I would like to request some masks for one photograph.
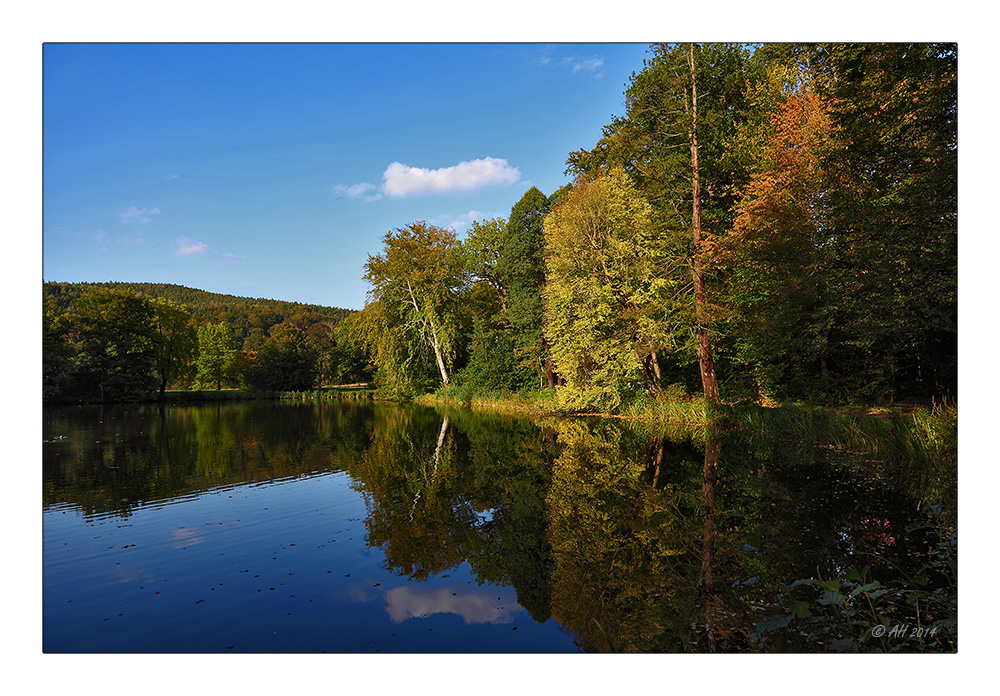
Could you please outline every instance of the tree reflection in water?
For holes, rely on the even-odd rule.
[[[917,575],[926,560],[927,536],[916,525],[926,518],[920,509],[953,484],[900,468],[903,464],[860,461],[832,450],[791,441],[761,440],[738,432],[678,434],[619,421],[579,418],[527,419],[476,411],[384,404],[217,405],[160,409],[136,407],[104,414],[83,410],[50,412],[46,435],[68,433],[67,440],[46,445],[44,504],[73,503],[87,514],[128,514],[137,506],[213,488],[346,469],[367,507],[366,543],[383,551],[387,568],[415,583],[467,563],[478,582],[510,586],[518,604],[539,624],[554,619],[586,651],[754,651],[753,626],[776,610],[775,599],[794,580],[819,574],[827,578],[865,564],[884,582]],[[428,596],[414,589],[393,596],[391,610],[403,617],[416,606],[473,620],[502,621],[510,615],[445,594]],[[791,642],[786,649],[815,649]]]

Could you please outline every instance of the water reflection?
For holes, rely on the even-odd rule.
[[[422,590],[407,586],[392,589],[386,593],[387,612],[393,623],[400,623],[408,619],[444,613],[460,615],[466,624],[508,624],[513,622],[515,614],[523,609],[509,600],[504,604],[502,598],[486,592],[464,592],[460,595],[458,586],[450,586],[432,590]]]
[[[46,410],[45,433],[62,433],[64,440],[44,444],[44,506],[70,501],[88,515],[115,514],[127,517],[136,506],[229,485],[266,482],[340,469],[344,458],[362,446],[357,439],[370,428],[371,413],[361,409],[334,408],[325,404],[276,404],[263,402],[250,404],[222,404],[190,408],[160,407],[71,408]]]
[[[936,491],[921,474],[900,472],[897,464],[861,461],[795,442],[765,442],[733,432],[677,438],[657,428],[598,419],[523,419],[469,410],[354,403],[249,403],[167,408],[65,409],[46,411],[43,502],[48,512],[79,510],[87,521],[112,516],[125,520],[143,508],[189,501],[207,493],[344,471],[364,505],[364,545],[401,584],[390,588],[352,582],[338,591],[347,604],[380,604],[393,625],[418,617],[455,615],[470,627],[509,624],[524,611],[540,626],[553,620],[583,651],[692,652],[817,649],[815,645],[761,638],[759,624],[781,610],[786,586],[801,578],[836,578],[863,565],[884,584],[920,575],[935,541],[923,508]],[[209,528],[179,526],[169,531],[169,547],[176,553],[218,543]],[[484,591],[456,585],[448,576],[469,571],[477,584],[507,589]],[[322,531],[324,542],[309,552],[321,578],[319,549],[335,543],[338,532]],[[309,524],[305,512],[286,512],[289,535]]]

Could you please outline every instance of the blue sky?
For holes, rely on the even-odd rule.
[[[361,309],[368,289],[361,276],[369,254],[379,253],[384,233],[417,220],[454,228],[461,238],[472,220],[508,216],[511,207],[531,185],[549,194],[566,182],[566,158],[573,150],[594,145],[613,115],[623,113],[623,92],[631,72],[640,70],[648,44],[523,44],[45,44],[43,51],[43,278],[52,281],[139,281],[175,283],[210,291]]]

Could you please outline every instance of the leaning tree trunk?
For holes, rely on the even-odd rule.
[[[421,320],[424,324],[426,333],[429,334],[429,338],[434,352],[438,368],[445,386],[449,386],[449,377],[445,365],[441,351],[436,329],[434,325],[433,320],[429,312],[422,313],[409,281],[407,281],[407,285],[412,305],[418,316],[421,316]]]
[[[449,385],[449,378],[443,358],[433,322],[429,317],[428,320],[430,329],[432,344],[436,359],[439,371],[445,386]]]
[[[707,322],[707,315],[701,254],[702,231],[701,225],[700,177],[699,170],[697,129],[697,99],[696,76],[694,56],[694,43],[689,46],[689,57],[691,81],[691,122],[689,133],[692,167],[692,185],[693,207],[692,219],[693,247],[692,269],[695,297],[697,350],[704,395],[708,401],[714,403],[718,401],[719,395],[710,341],[706,328]]]

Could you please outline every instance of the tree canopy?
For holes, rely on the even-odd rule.
[[[200,385],[303,388],[329,380],[373,381],[385,394],[417,395],[441,389],[464,400],[475,394],[539,392],[568,408],[612,409],[663,393],[727,400],[782,398],[889,401],[903,397],[954,395],[957,388],[957,47],[952,44],[704,44],[655,44],[624,88],[624,112],[611,118],[596,143],[583,143],[565,161],[575,181],[548,196],[531,186],[513,205],[508,216],[474,222],[464,235],[417,220],[387,233],[363,269],[369,298],[363,312],[218,295],[157,284],[44,284],[43,389],[47,395],[132,398],[158,384],[161,389],[190,380],[191,330],[200,330],[197,361]],[[229,374],[204,372],[218,350],[207,326],[231,328],[233,365]]]

